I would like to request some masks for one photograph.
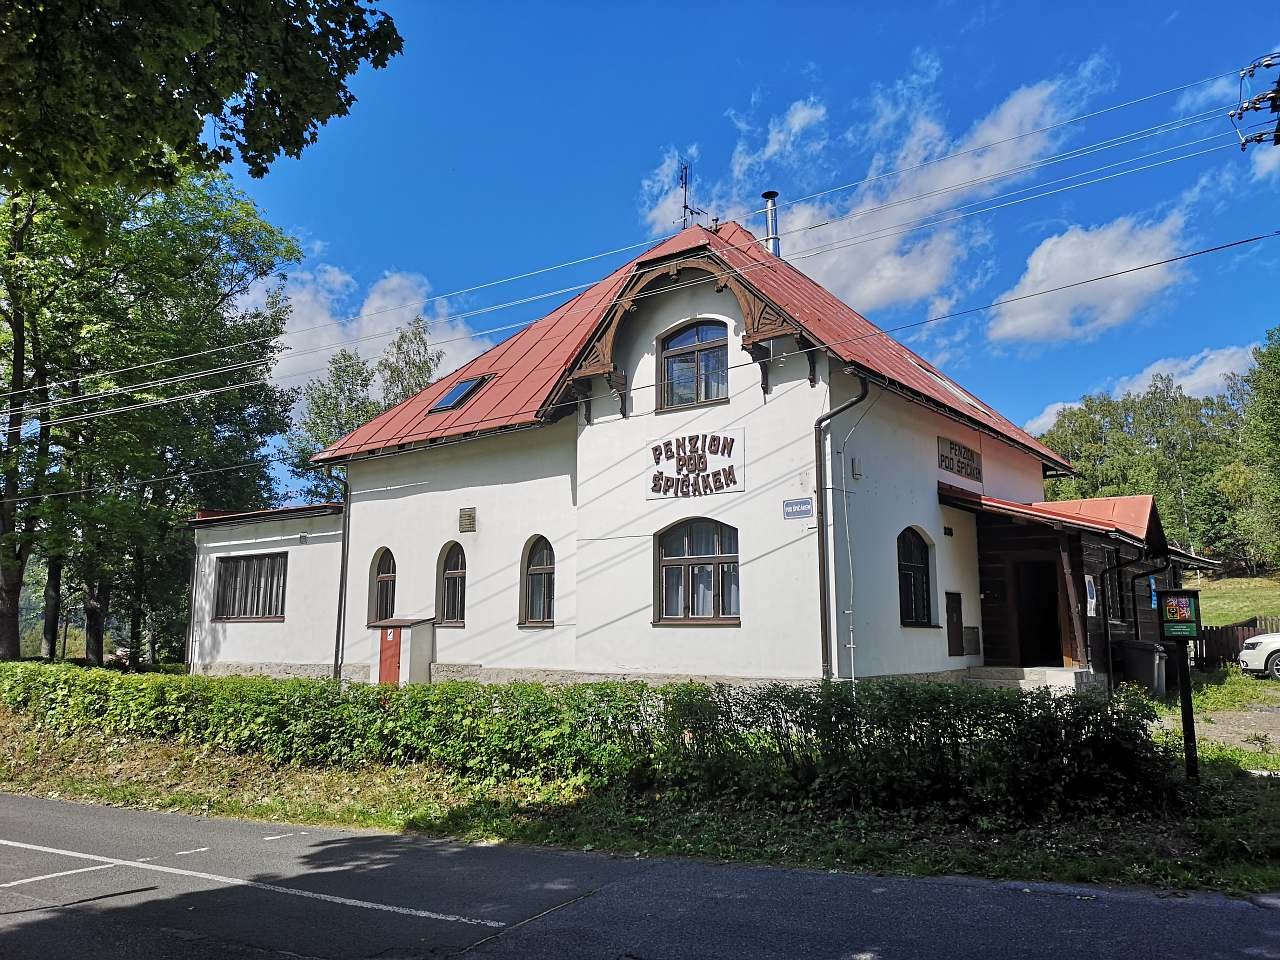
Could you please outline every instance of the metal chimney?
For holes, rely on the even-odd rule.
[[[761,243],[766,249],[776,257],[780,257],[780,238],[778,228],[777,206],[776,201],[779,192],[770,189],[761,195],[765,202],[766,234]]]

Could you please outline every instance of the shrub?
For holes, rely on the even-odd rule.
[[[1152,706],[1137,697],[1100,698],[903,681],[725,686],[616,682],[555,686],[527,683],[492,685],[455,681],[402,689],[314,680],[133,674],[38,663],[0,663],[0,703],[64,734],[91,727],[107,733],[172,739],[262,756],[277,764],[336,765],[432,763],[467,779],[580,776],[600,782],[742,797],[789,797],[827,807],[952,805],[957,811],[1031,818],[1099,804],[1121,812],[1162,803],[1169,791],[1169,749],[1151,735]]]

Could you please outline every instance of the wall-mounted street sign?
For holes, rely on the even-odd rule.
[[[982,458],[980,453],[963,444],[945,437],[938,436],[938,465],[940,469],[978,483],[983,483]]]
[[[745,429],[735,428],[720,431],[681,434],[652,441],[646,453],[650,470],[646,480],[646,499],[688,498],[743,491],[745,487]]]
[[[785,520],[808,519],[813,517],[814,509],[814,502],[812,497],[807,498],[783,500],[783,516]]]

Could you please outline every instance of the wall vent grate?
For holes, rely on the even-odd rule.
[[[477,516],[475,507],[465,507],[459,509],[458,524],[458,529],[460,533],[468,533],[475,532],[477,528]]]

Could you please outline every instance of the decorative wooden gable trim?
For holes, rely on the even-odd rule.
[[[736,299],[745,322],[745,332],[741,347],[749,350],[754,344],[779,336],[804,334],[801,325],[738,276],[727,264],[709,252],[695,257],[677,255],[669,261],[640,266],[624,285],[614,302],[603,315],[597,334],[570,375],[571,380],[618,374],[614,354],[616,339],[625,316],[637,308],[637,301],[663,283],[676,281],[682,273],[704,273],[713,276],[716,293],[729,289]]]

